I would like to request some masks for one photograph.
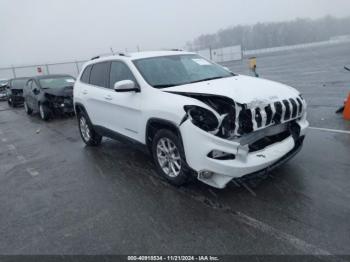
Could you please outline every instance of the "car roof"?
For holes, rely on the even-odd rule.
[[[93,64],[99,62],[114,60],[134,60],[148,58],[164,56],[179,55],[183,55],[196,54],[192,52],[183,51],[179,51],[175,50],[177,51],[146,51],[123,54],[122,53],[114,55],[94,58],[88,62],[87,61],[86,65]]]
[[[75,78],[70,75],[66,74],[49,74],[51,75],[46,75],[34,76],[30,78],[38,80],[43,79],[55,78],[60,77],[70,77]]]

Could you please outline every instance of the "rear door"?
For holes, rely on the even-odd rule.
[[[93,64],[91,70],[89,80],[89,84],[85,84],[82,90],[85,102],[84,104],[90,119],[93,124],[102,127],[109,128],[110,126],[108,123],[107,115],[113,113],[106,110],[106,100],[107,94],[109,90],[109,78],[110,62],[98,62],[100,63]]]

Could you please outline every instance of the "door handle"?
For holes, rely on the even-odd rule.
[[[108,101],[112,100],[112,96],[108,95],[104,97],[105,99],[106,100],[110,100]]]
[[[83,94],[85,95],[89,93],[88,92],[87,90],[83,90],[82,93]]]

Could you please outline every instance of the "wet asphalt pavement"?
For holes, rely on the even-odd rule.
[[[9,109],[6,102],[0,102],[0,254],[236,254],[311,254],[315,255],[350,254],[350,135],[310,129],[302,151],[292,160],[271,173],[270,177],[256,185],[250,185],[253,192],[231,184],[227,188],[220,190],[195,182],[185,187],[177,188],[170,185],[157,175],[150,156],[130,145],[107,139],[97,148],[86,148],[80,138],[75,118],[61,118],[42,123],[37,115],[28,117],[22,108]],[[350,124],[334,113],[350,89],[350,74],[343,71],[344,64],[350,64],[349,46],[336,46],[331,48],[310,49],[258,57],[258,69],[262,77],[280,81],[296,87],[304,93],[309,105],[309,119],[312,126],[350,131]],[[246,61],[228,64],[234,71],[245,73]]]

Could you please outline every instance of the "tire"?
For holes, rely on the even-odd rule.
[[[180,186],[185,184],[190,181],[191,176],[191,172],[185,160],[185,156],[183,148],[182,143],[179,137],[171,131],[166,129],[160,129],[155,135],[152,142],[152,154],[158,173],[162,175],[168,182],[176,186]]]
[[[39,104],[39,113],[42,120],[46,121],[48,120],[50,116],[50,112],[48,108],[46,108],[48,107],[42,104]]]
[[[31,115],[32,114],[32,110],[28,105],[26,101],[24,101],[24,106],[25,112],[29,115]]]
[[[77,117],[78,121],[79,131],[80,134],[82,139],[87,146],[96,146],[100,145],[102,140],[102,136],[97,133],[93,128],[91,123],[85,113],[80,112]]]

